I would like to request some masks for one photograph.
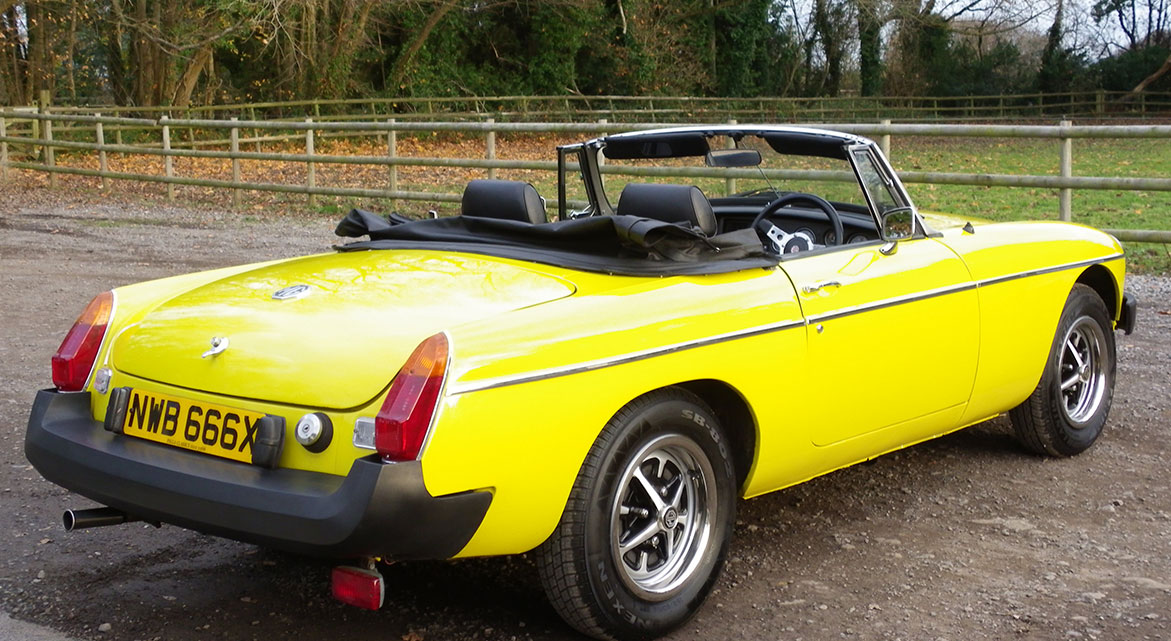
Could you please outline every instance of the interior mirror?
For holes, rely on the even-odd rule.
[[[724,149],[722,150],[711,150],[705,156],[705,164],[710,167],[722,167],[726,168],[737,167],[755,167],[761,165],[762,157],[759,151],[752,149]]]
[[[897,241],[912,238],[914,231],[914,215],[911,207],[896,207],[888,210],[881,215],[881,238],[885,241]]]

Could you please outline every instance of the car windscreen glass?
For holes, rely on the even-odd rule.
[[[893,191],[892,183],[874,163],[873,157],[866,148],[851,150],[862,186],[864,186],[880,215],[890,210],[904,205]]]
[[[706,165],[703,157],[618,159],[606,158],[601,168],[605,197],[612,206],[617,207],[623,188],[629,183],[657,183],[695,185],[709,198],[732,196],[775,198],[775,194],[795,192],[811,193],[834,202],[866,206],[866,199],[847,160],[824,157],[779,154],[763,139],[757,136],[744,136],[737,142],[726,136],[714,136],[709,139],[711,149],[745,149],[759,152],[762,160],[758,167],[711,167]]]

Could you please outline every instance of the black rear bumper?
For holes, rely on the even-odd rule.
[[[419,461],[385,464],[375,456],[356,460],[346,477],[298,470],[270,469],[215,458],[108,432],[90,416],[89,393],[37,392],[26,435],[25,455],[44,478],[65,488],[148,521],[160,521],[219,536],[307,554],[337,557],[378,556],[390,559],[439,559],[452,557],[465,546],[481,523],[492,499],[489,492],[469,492],[433,498],[425,489]]]

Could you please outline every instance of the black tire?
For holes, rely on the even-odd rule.
[[[623,407],[607,424],[592,447],[578,475],[557,529],[537,550],[538,572],[549,600],[561,617],[576,629],[594,638],[630,641],[656,638],[686,622],[704,601],[719,574],[728,549],[736,504],[735,474],[728,443],[712,410],[697,396],[677,387],[646,394]],[[649,488],[661,488],[660,496],[651,500]],[[631,545],[643,535],[656,532],[642,543]]]
[[[1073,456],[1086,450],[1097,440],[1105,424],[1111,406],[1116,367],[1115,344],[1111,316],[1103,301],[1092,288],[1077,283],[1070,293],[1060,319],[1040,382],[1029,398],[1010,412],[1010,418],[1019,439],[1028,450],[1038,454],[1059,457]]]

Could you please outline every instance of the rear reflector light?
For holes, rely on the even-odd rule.
[[[395,377],[380,410],[375,418],[375,448],[385,461],[412,461],[418,457],[435,412],[445,376],[448,357],[448,341],[443,333],[429,337],[418,346]]]
[[[94,298],[84,310],[61,344],[51,361],[53,383],[60,391],[80,391],[84,388],[98,354],[114,304],[114,295],[110,290]]]
[[[347,566],[339,566],[332,569],[331,582],[331,588],[333,597],[346,604],[370,610],[378,610],[382,606],[384,598],[384,586],[382,577],[377,571]]]

